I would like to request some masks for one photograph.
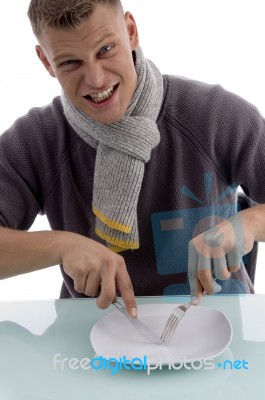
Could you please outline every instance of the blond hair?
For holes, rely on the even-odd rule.
[[[122,11],[122,5],[120,0],[31,0],[28,10],[28,15],[33,31],[36,36],[39,36],[45,27],[50,27],[60,29],[74,29],[92,14],[98,6],[115,7],[113,6],[119,7]]]

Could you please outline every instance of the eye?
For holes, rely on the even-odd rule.
[[[104,46],[100,49],[99,53],[101,54],[105,54],[109,52],[113,47],[113,45],[107,45],[105,46]]]
[[[68,60],[64,62],[60,65],[63,66],[68,66],[76,63],[78,61],[74,60]]]
[[[71,71],[77,68],[80,63],[80,61],[78,60],[67,60],[63,62],[58,66],[65,71]]]

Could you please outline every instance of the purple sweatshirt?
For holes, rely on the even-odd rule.
[[[265,202],[265,175],[263,169],[265,162],[265,127],[264,120],[256,109],[245,101],[215,85],[209,85],[173,76],[164,76],[164,100],[157,122],[161,137],[160,144],[153,150],[150,161],[146,165],[138,206],[138,219],[140,242],[140,249],[123,251],[123,255],[137,295],[189,294],[189,286],[187,277],[188,243],[190,239],[204,229],[232,215],[236,210],[236,199],[235,188],[240,185],[249,197],[259,203]],[[29,230],[38,213],[45,213],[52,229],[76,232],[102,243],[94,232],[95,218],[91,210],[94,170],[96,151],[83,141],[70,126],[64,115],[60,97],[56,97],[51,104],[41,108],[33,108],[24,116],[18,119],[0,138],[0,225],[21,230]],[[253,288],[244,266],[227,281],[221,282],[222,293],[252,293]],[[75,292],[72,280],[64,272],[61,265],[64,282],[60,297],[85,297]]]

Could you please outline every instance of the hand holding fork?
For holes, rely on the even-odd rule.
[[[165,326],[161,335],[161,338],[163,342],[166,346],[168,346],[170,341],[171,340],[174,333],[181,320],[185,315],[187,311],[192,305],[194,304],[191,303],[187,304],[182,304],[178,306],[172,311],[167,320]],[[216,293],[220,290],[218,286],[220,285],[217,285],[213,288],[215,288],[214,292]],[[202,296],[207,295],[206,291],[203,291]]]

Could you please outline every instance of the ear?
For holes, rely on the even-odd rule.
[[[49,61],[40,45],[37,45],[35,48],[38,58],[39,58],[46,69],[52,77],[56,77],[56,76]]]
[[[139,39],[137,27],[135,20],[133,16],[130,12],[126,12],[125,15],[125,22],[128,34],[129,34],[130,41],[131,45],[131,49],[134,50],[139,47]]]

